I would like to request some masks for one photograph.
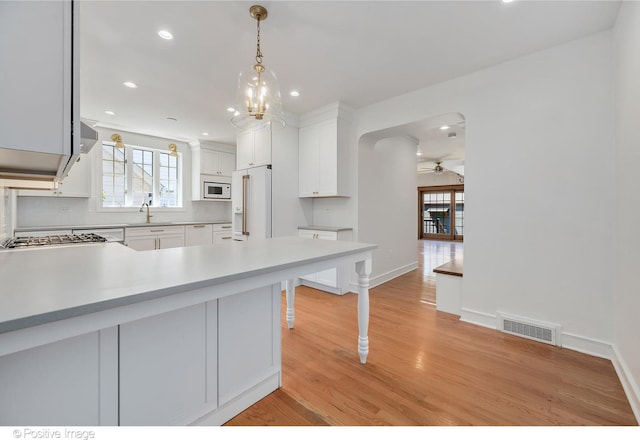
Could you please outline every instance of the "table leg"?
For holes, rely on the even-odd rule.
[[[358,326],[359,330],[358,347],[358,351],[361,363],[365,365],[369,349],[368,331],[369,319],[369,285],[370,281],[369,277],[371,273],[371,259],[356,262],[356,271],[358,275]]]
[[[294,325],[295,314],[294,309],[295,287],[295,283],[293,279],[286,280],[286,315],[287,325],[289,329],[292,329]]]

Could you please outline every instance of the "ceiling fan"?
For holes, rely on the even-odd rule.
[[[464,175],[455,171],[450,170],[442,166],[442,161],[435,161],[435,166],[431,168],[420,168],[419,172],[424,173],[433,173],[436,175],[442,175],[446,171],[456,174],[460,183],[464,183]]]

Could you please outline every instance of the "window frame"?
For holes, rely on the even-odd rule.
[[[460,192],[464,192],[464,184],[460,184],[458,185],[450,185],[428,186],[418,187],[418,239],[450,241],[464,241],[464,234],[455,234],[456,228],[456,193]],[[446,192],[450,193],[450,206],[451,232],[448,234],[431,234],[423,232],[424,224],[424,215],[423,194],[428,193],[446,193]]]
[[[96,170],[97,181],[96,208],[96,212],[137,212],[141,206],[134,206],[132,200],[133,195],[132,191],[133,173],[131,172],[133,165],[133,150],[136,149],[145,151],[149,151],[153,153],[153,200],[160,200],[159,187],[160,189],[160,154],[168,154],[171,152],[157,148],[141,146],[129,144],[125,144],[125,183],[126,187],[125,200],[126,206],[103,206],[102,196],[103,188],[103,167],[104,153],[102,148],[100,148],[100,156],[97,161]],[[165,210],[173,212],[186,211],[185,202],[185,198],[184,157],[182,153],[178,151],[177,164],[177,200],[178,206],[167,206],[151,205],[152,210]],[[116,143],[102,140],[101,144],[113,147]]]

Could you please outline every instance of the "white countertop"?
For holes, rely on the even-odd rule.
[[[310,226],[299,226],[298,229],[307,230],[313,230],[326,231],[337,232],[349,230],[353,230],[353,228],[349,227],[338,227],[326,226],[312,225]]]
[[[168,226],[193,225],[208,224],[230,224],[232,221],[177,221],[175,222],[163,222],[141,223],[102,224],[90,225],[70,225],[48,226],[38,226],[20,227],[14,228],[15,232],[43,231],[56,230],[75,230],[98,229],[123,228],[128,227],[145,227]]]
[[[376,245],[339,241],[331,241],[286,237],[264,240],[235,241],[207,246],[194,246],[139,252],[117,243],[110,243],[0,251],[0,333],[11,331],[131,304],[195,289],[289,268],[302,264],[321,261],[375,249]]]

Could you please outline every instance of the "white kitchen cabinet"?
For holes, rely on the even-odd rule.
[[[215,408],[217,404],[217,325],[216,300],[138,320],[120,325],[119,341],[120,347],[119,357],[120,387],[119,391],[120,425],[144,425],[151,426],[186,425],[192,421],[193,414]]]
[[[262,127],[245,131],[237,135],[237,142],[236,169],[241,170],[271,164],[271,150],[272,146],[271,129],[271,124],[266,124]]]
[[[300,278],[301,283],[310,287],[336,294],[343,294],[349,292],[350,272],[349,266],[339,266],[337,267],[310,274]],[[336,228],[335,230],[315,229],[299,229],[298,236],[302,238],[307,238],[325,240],[352,240],[352,230],[344,228]]]
[[[216,176],[231,176],[233,171],[235,171],[235,166],[236,158],[235,154],[222,151],[217,151],[202,148],[201,151],[201,163],[200,174],[207,174]]]
[[[213,225],[213,243],[216,244],[227,242],[233,240],[232,223],[226,224],[219,224]]]
[[[112,392],[117,386],[118,363],[115,350],[117,346],[117,331],[114,327],[39,346],[0,357],[0,425],[7,426],[91,426],[117,425],[117,395]]]
[[[254,384],[279,371],[281,363],[281,356],[279,344],[281,328],[279,314],[281,298],[280,288],[274,289],[270,285],[235,295],[221,298],[218,302],[218,389],[220,406],[228,403],[236,396],[248,389]],[[265,311],[277,311],[276,314]]]
[[[3,36],[0,40],[0,54],[2,54],[3,76],[0,82],[0,95],[2,99],[0,106],[0,146],[16,150],[51,154],[47,168],[64,166],[74,150],[80,152],[79,135],[72,138],[73,121],[77,122],[77,133],[79,134],[79,65],[77,57],[79,53],[79,41],[73,39],[74,29],[79,35],[79,22],[76,8],[79,2],[61,1],[1,1],[0,6],[0,26]]]
[[[209,245],[213,244],[213,224],[195,224],[185,226],[185,246]]]
[[[64,179],[58,182],[52,190],[19,190],[17,193],[18,196],[57,197],[70,197],[87,198],[91,197],[91,177],[90,172],[91,168],[90,163],[89,156],[85,154],[81,154],[73,165]]]
[[[204,199],[204,182],[220,182],[224,183],[229,182],[233,172],[236,167],[236,154],[228,151],[231,147],[221,144],[209,144],[205,145],[197,145],[191,147],[192,155],[192,200],[197,201],[203,200],[212,201],[220,201],[216,199]]]
[[[140,227],[126,228],[125,233],[125,244],[135,250],[139,251],[180,247],[185,246],[185,226],[158,226],[156,227]]]
[[[348,150],[344,144],[344,130],[338,131],[342,123],[338,118],[299,128],[299,197],[337,197],[348,196]]]

